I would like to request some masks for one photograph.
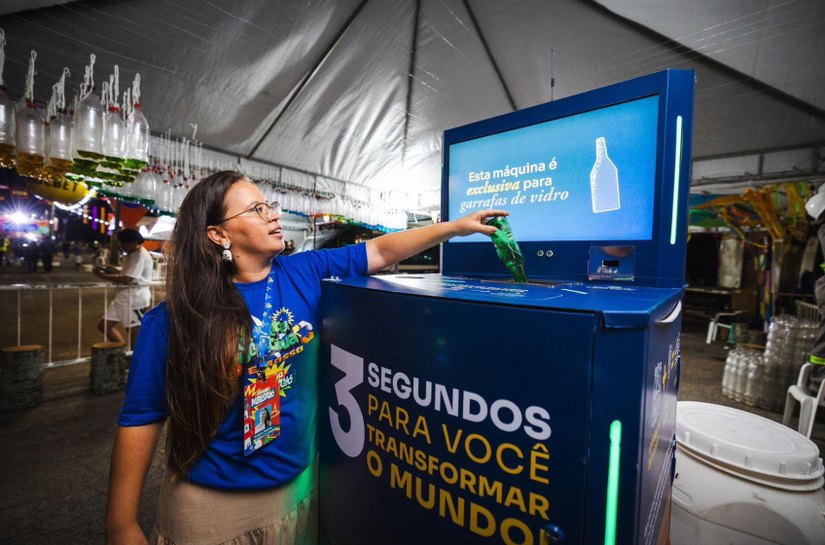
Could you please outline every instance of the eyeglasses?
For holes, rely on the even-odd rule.
[[[220,223],[226,222],[239,216],[250,212],[255,211],[263,221],[268,222],[281,216],[282,210],[281,205],[276,201],[268,203],[255,203],[249,208],[239,213],[227,218],[223,219]]]

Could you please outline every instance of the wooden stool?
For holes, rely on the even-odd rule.
[[[0,410],[7,411],[29,408],[39,405],[43,400],[43,366],[45,354],[44,347],[39,345],[25,345],[10,347],[2,349],[2,367],[0,367]]]
[[[98,395],[113,393],[123,388],[125,384],[126,368],[125,343],[113,342],[100,342],[92,345],[91,366],[90,371],[91,393]]]

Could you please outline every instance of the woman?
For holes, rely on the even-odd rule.
[[[507,214],[500,211],[480,211],[454,221],[388,235],[343,248],[302,253],[275,259],[284,248],[277,203],[267,203],[258,188],[240,173],[227,171],[214,174],[195,185],[182,203],[170,245],[166,302],[146,314],[130,367],[129,382],[113,451],[105,527],[108,545],[148,543],[137,522],[139,496],[164,423],[168,420],[166,447],[167,469],[160,493],[157,522],[151,537],[153,543],[170,544],[317,543],[317,522],[314,436],[317,417],[317,363],[320,340],[313,336],[297,350],[278,352],[298,327],[320,325],[320,279],[327,277],[371,274],[453,237],[477,233],[492,234],[496,229],[481,223],[487,217]],[[265,438],[251,437],[249,415],[257,400],[266,398],[267,403],[277,402],[278,423]]]

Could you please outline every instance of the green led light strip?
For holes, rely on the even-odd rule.
[[[672,219],[670,239],[670,244],[675,245],[676,241],[678,217],[678,202],[680,179],[680,171],[682,156],[682,116],[677,116],[676,125],[676,137],[674,175],[673,206],[672,213]]]
[[[614,420],[611,424],[609,433],[610,437],[609,464],[608,470],[607,489],[606,516],[604,545],[615,545],[616,541],[616,531],[619,487],[619,469],[621,442],[622,426],[620,420]]]

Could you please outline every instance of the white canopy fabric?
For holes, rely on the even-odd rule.
[[[422,203],[436,203],[440,181],[442,132],[446,129],[671,67],[697,71],[694,159],[754,156],[761,170],[765,151],[800,150],[785,168],[801,174],[825,174],[821,158],[825,153],[825,15],[821,0],[605,0],[597,1],[555,0],[146,0],[41,2],[42,9],[20,11],[28,2],[8,2],[0,12],[0,22],[7,39],[4,79],[11,95],[22,95],[30,49],[38,50],[35,98],[44,102],[64,65],[70,68],[75,89],[91,52],[97,55],[95,78],[98,84],[119,64],[122,91],[140,71],[143,108],[154,131],[191,136],[190,123],[198,124],[198,138],[209,146],[246,158],[282,165],[335,180],[410,193]],[[700,168],[703,176],[725,175],[724,169]]]

